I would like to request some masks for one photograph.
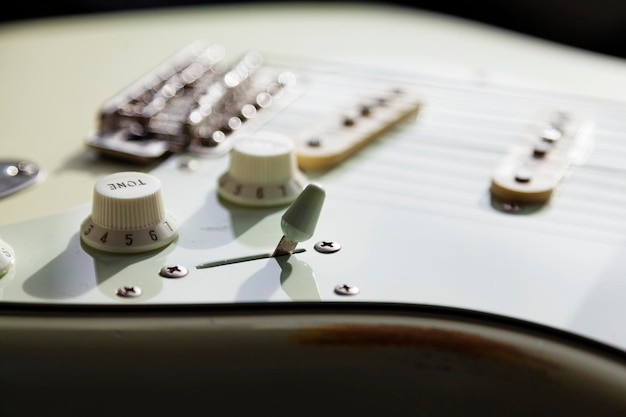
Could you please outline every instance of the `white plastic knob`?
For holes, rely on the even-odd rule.
[[[7,244],[4,240],[0,239],[0,277],[6,274],[11,267],[15,262],[15,255],[13,250],[11,246]]]
[[[247,206],[274,206],[287,204],[293,202],[303,189],[306,182],[304,174],[298,169],[295,152],[295,144],[289,137],[275,132],[258,132],[253,136],[245,138],[236,143],[231,152],[229,168],[219,179],[218,195],[231,202]]]
[[[134,253],[152,250],[165,246],[177,237],[177,221],[165,209],[163,200],[161,183],[159,179],[146,173],[129,171],[116,173],[106,176],[97,181],[94,187],[92,213],[81,225],[81,238],[84,243],[94,248],[108,252],[125,253]]]

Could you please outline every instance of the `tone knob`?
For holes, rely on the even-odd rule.
[[[273,132],[258,132],[253,136],[239,140],[231,151],[229,169],[219,178],[218,189],[219,195],[230,202],[247,206],[274,206],[287,204],[293,202],[301,192],[306,184],[306,179],[303,173],[297,167],[294,142],[287,136]]]
[[[153,250],[165,246],[174,240],[177,235],[177,222],[172,215],[165,210],[163,199],[161,183],[159,179],[149,174],[138,172],[121,172],[106,176],[97,181],[94,187],[92,210],[91,215],[84,220],[81,226],[81,239],[86,245],[103,251],[119,253],[135,253]]]

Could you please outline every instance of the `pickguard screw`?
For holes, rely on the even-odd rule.
[[[193,171],[197,170],[199,165],[197,160],[187,158],[185,159],[181,159],[179,162],[179,168],[188,170]]]
[[[359,288],[357,287],[346,284],[342,284],[335,287],[335,293],[342,296],[355,295],[359,293]]]
[[[341,246],[338,242],[334,241],[319,241],[314,244],[314,249],[319,252],[322,253],[328,254],[330,253],[334,253],[340,250]]]
[[[163,277],[168,278],[182,278],[188,274],[188,270],[184,266],[178,265],[166,265],[161,269],[159,274]]]
[[[116,294],[117,295],[121,297],[128,298],[139,297],[142,293],[141,287],[130,285],[128,286],[124,286],[117,289]]]

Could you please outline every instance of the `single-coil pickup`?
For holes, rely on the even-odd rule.
[[[300,133],[296,138],[296,154],[299,167],[304,170],[319,170],[328,169],[342,162],[379,135],[399,122],[418,112],[421,102],[416,94],[399,88],[386,89],[377,96],[358,101],[355,105],[349,107],[342,114],[334,114],[317,125]]]
[[[558,111],[541,118],[538,125],[534,125],[524,134],[519,142],[514,144],[498,166],[492,176],[491,187],[492,196],[501,201],[510,202],[536,204],[543,204],[549,200],[558,184],[567,176],[573,167],[582,163],[592,150],[592,123],[589,119],[573,114]]]

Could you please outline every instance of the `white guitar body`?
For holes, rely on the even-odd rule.
[[[626,103],[609,98],[515,85],[470,72],[459,77],[427,68],[355,63],[304,58],[295,54],[266,54],[266,64],[291,70],[298,80],[298,93],[270,117],[238,138],[272,131],[297,139],[306,131],[397,85],[412,92],[420,108],[332,166],[301,168],[306,181],[320,185],[327,194],[312,237],[297,244],[298,251],[288,256],[271,256],[283,234],[280,221],[288,206],[241,206],[219,196],[219,178],[229,170],[230,152],[207,156],[183,151],[143,165],[96,159],[68,174],[42,169],[42,180],[0,201],[4,217],[0,230],[4,253],[12,261],[0,279],[1,415],[47,410],[41,402],[27,402],[29,396],[53,403],[52,415],[97,415],[104,414],[193,412],[193,406],[222,411],[280,410],[283,404],[299,414],[347,412],[383,416],[403,410],[419,415],[459,415],[461,409],[473,413],[619,415],[626,409],[626,330],[620,319],[626,316],[626,171]],[[164,206],[179,225],[174,241],[147,252],[114,253],[92,248],[80,239],[87,231],[83,222],[93,213],[92,188],[99,177],[122,171],[143,171],[161,180]],[[561,114],[568,114],[574,147],[560,155],[557,181],[540,203],[494,197],[493,182],[517,160],[528,157],[532,164],[552,163],[533,155],[533,139]],[[42,206],[25,215],[31,196],[48,187],[63,188],[81,189],[79,198],[66,192],[68,207],[45,214]],[[97,126],[92,126],[79,137],[63,137],[57,144],[93,156],[85,141]],[[3,154],[46,164],[27,154],[5,137]],[[100,104],[127,85],[108,80],[105,87],[115,86]],[[100,105],[82,111],[92,114],[89,125]],[[159,61],[141,64],[145,73]]]

